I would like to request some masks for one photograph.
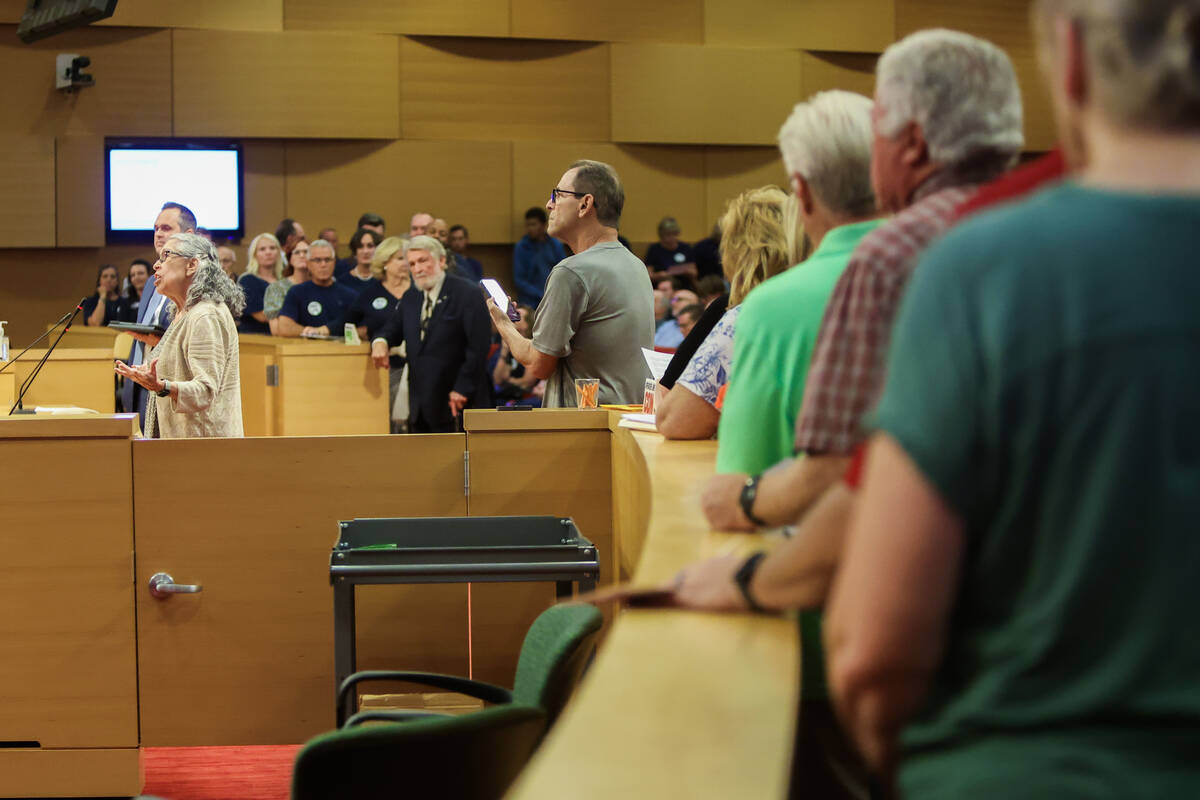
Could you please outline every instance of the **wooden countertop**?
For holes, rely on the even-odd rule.
[[[510,798],[738,798],[777,798],[787,794],[799,689],[799,639],[796,621],[780,617],[630,609],[620,615],[574,699],[535,757],[509,793]],[[650,512],[634,582],[654,586],[669,581],[681,566],[708,555],[763,547],[766,536],[710,533],[700,510],[699,495],[715,463],[716,441],[667,442],[658,434],[616,429],[614,437],[629,437],[644,461],[650,481]]]
[[[94,414],[78,415],[22,414],[10,416],[0,416],[0,439],[79,438],[107,438],[130,439],[136,437],[138,430],[138,416],[133,414],[98,415]]]
[[[261,334],[239,334],[239,345],[241,350],[268,348],[280,354],[313,356],[338,355],[349,353],[368,355],[370,351],[370,345],[367,341],[356,345],[347,345],[342,339],[334,340],[310,339],[295,337],[280,337]]]

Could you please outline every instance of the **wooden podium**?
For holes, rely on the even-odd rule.
[[[240,370],[244,432],[246,436],[350,435],[388,434],[390,413],[387,370],[376,368],[369,357],[369,344],[347,345],[342,342],[240,334]]]
[[[1,472],[4,500],[0,502],[0,540],[8,556],[0,567],[0,602],[3,636],[13,650],[0,664],[0,797],[80,796],[129,796],[139,794],[142,784],[138,723],[133,557],[132,457],[131,442],[136,416],[74,417],[32,416],[0,417]]]

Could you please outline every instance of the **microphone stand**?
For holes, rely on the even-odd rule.
[[[58,326],[63,324],[73,317],[77,311],[82,310],[82,300],[73,311],[63,315],[57,322],[38,337],[33,342],[14,357],[0,366],[0,373],[2,373],[19,360],[23,355],[56,330]]]
[[[8,412],[10,416],[15,413],[34,413],[23,409],[22,401],[24,396],[56,347],[64,336],[70,329],[75,317],[82,309],[83,299],[70,314],[64,316],[66,324],[57,337],[23,383],[19,391],[17,399]],[[35,343],[48,335],[54,330],[52,328],[44,334]],[[18,358],[31,348],[32,344],[16,356]],[[61,324],[63,320],[56,324]]]

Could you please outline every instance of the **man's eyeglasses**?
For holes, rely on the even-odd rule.
[[[588,193],[577,192],[558,188],[553,188],[550,194],[550,203],[556,203],[559,195],[567,195],[581,198],[587,195]]]

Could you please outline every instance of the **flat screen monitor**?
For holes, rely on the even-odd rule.
[[[198,226],[208,229],[216,239],[241,238],[244,231],[243,165],[241,144],[231,141],[140,139],[105,139],[106,238],[109,244],[138,244],[151,242],[154,221],[165,202],[178,202],[195,212]]]

